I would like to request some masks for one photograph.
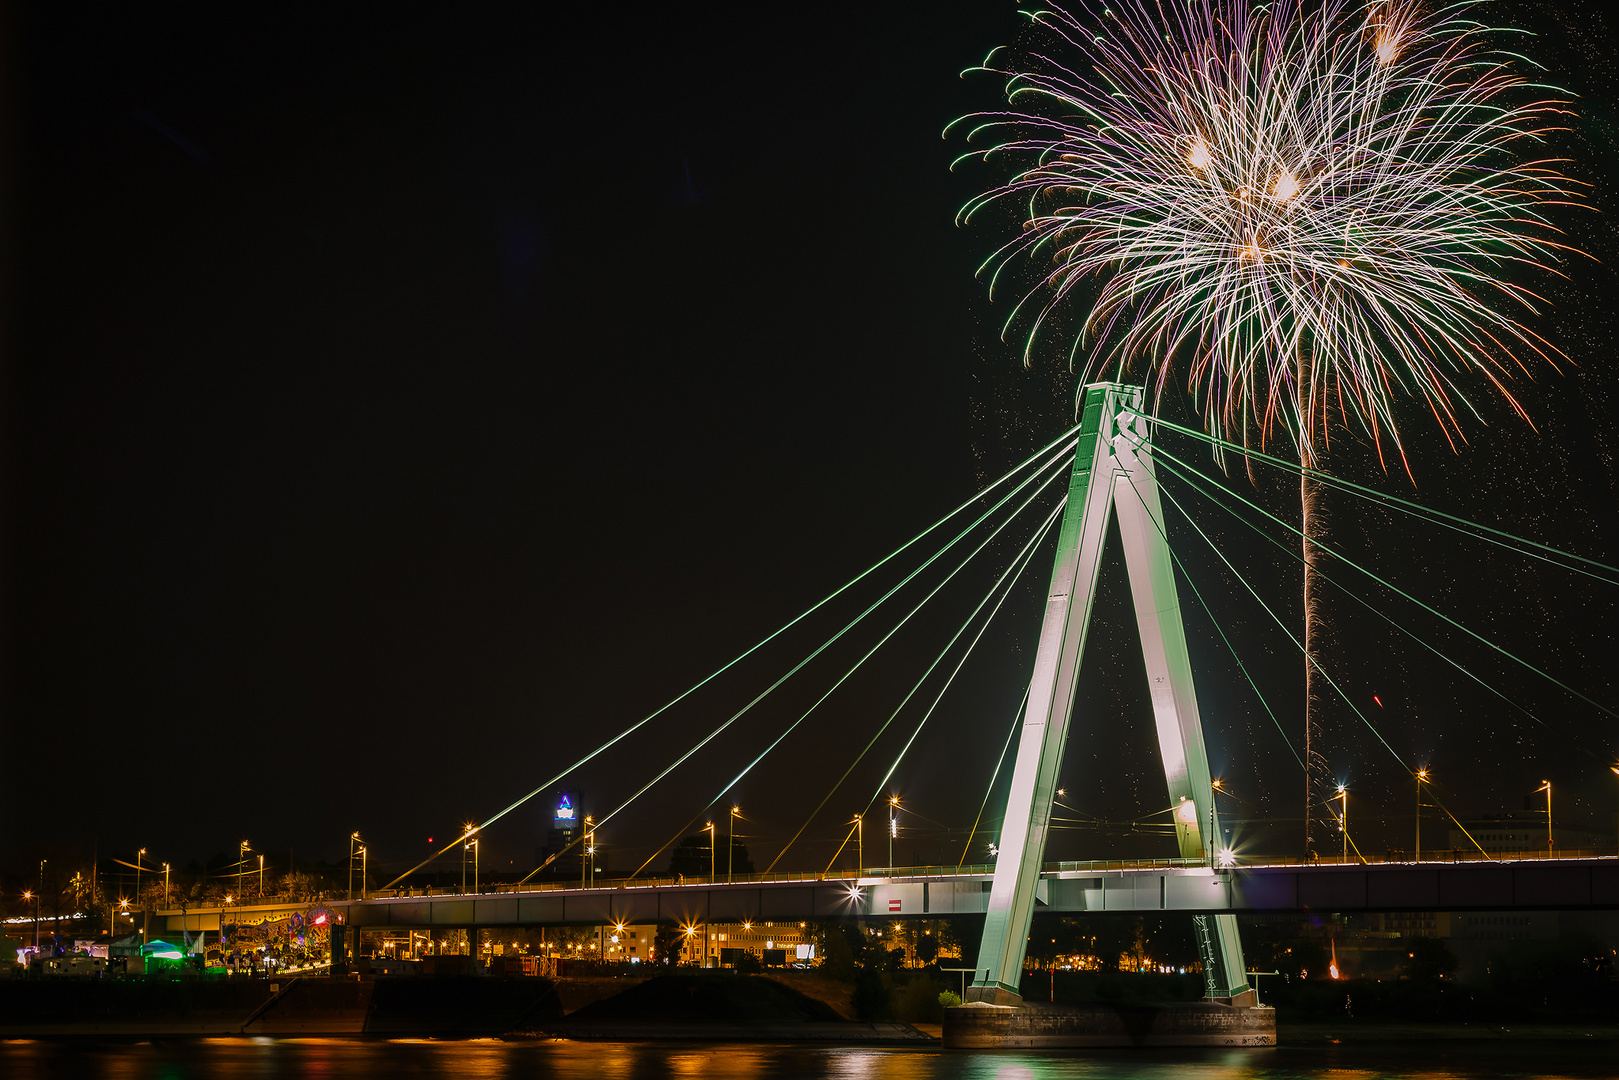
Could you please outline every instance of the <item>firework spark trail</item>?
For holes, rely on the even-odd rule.
[[[1248,447],[1290,437],[1304,466],[1320,467],[1331,420],[1363,430],[1383,457],[1390,446],[1405,458],[1393,406],[1402,397],[1421,398],[1455,446],[1462,412],[1477,413],[1458,382],[1481,378],[1528,419],[1506,384],[1531,356],[1555,366],[1559,353],[1519,319],[1538,310],[1539,297],[1510,276],[1549,269],[1569,252],[1547,211],[1580,202],[1558,159],[1536,156],[1569,114],[1565,97],[1519,73],[1527,62],[1492,45],[1497,32],[1476,18],[1483,0],[1422,6],[1412,0],[1123,0],[1030,13],[1043,47],[991,55],[978,69],[1006,77],[1007,110],[970,116],[971,158],[1009,160],[1015,173],[963,207],[963,221],[1000,202],[1021,203],[1022,232],[988,259],[992,296],[1006,268],[1027,258],[1035,277],[1006,323],[1027,322],[1024,363],[1064,302],[1090,302],[1069,356],[1085,382],[1111,368],[1120,379],[1134,369],[1160,400],[1173,368],[1180,366],[1213,436]],[[1323,640],[1314,569],[1324,523],[1319,487],[1306,470],[1299,481],[1304,576],[1306,851],[1325,819],[1331,779],[1321,752],[1313,668]]]
[[[1028,321],[1025,362],[1053,312],[1094,276],[1090,307],[1073,347],[1087,375],[1145,366],[1160,395],[1173,366],[1182,365],[1212,433],[1245,444],[1285,432],[1308,464],[1324,449],[1329,412],[1363,429],[1380,448],[1400,446],[1392,402],[1419,396],[1452,437],[1461,411],[1474,411],[1456,376],[1481,376],[1522,413],[1506,384],[1528,355],[1554,364],[1559,353],[1513,315],[1535,312],[1539,297],[1507,275],[1551,265],[1569,250],[1546,215],[1548,207],[1579,202],[1558,160],[1534,157],[1568,114],[1566,100],[1518,72],[1523,63],[1495,48],[1474,2],[1428,9],[1402,3],[1286,0],[1253,8],[1238,0],[1125,0],[1117,6],[1031,14],[1053,47],[997,67],[996,53],[978,69],[1006,76],[1009,110],[972,116],[971,139],[989,142],[965,157],[1013,159],[1019,171],[963,208],[964,221],[1002,199],[1026,203],[1023,232],[986,261],[994,282],[1020,256],[1033,260],[1037,278],[1007,322]]]

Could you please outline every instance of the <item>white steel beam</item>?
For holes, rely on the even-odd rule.
[[[1145,421],[1126,412],[1140,408],[1143,390],[1116,384],[1094,384],[1084,389],[1081,430],[1001,836],[975,978],[967,999],[998,1004],[1016,1004],[1053,800],[1056,791],[1110,512],[1116,507],[1170,797],[1181,856],[1214,860],[1212,786]],[[1199,936],[1209,997],[1231,997],[1247,989],[1234,915],[1211,915]]]

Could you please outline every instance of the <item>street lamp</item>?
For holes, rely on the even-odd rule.
[[[351,832],[350,843],[350,848],[347,865],[347,885],[348,899],[352,902],[354,898],[354,861],[363,842],[358,831]],[[362,882],[362,895],[363,893],[363,880]]]
[[[1422,783],[1428,778],[1428,771],[1424,768],[1418,770],[1416,774],[1416,786],[1417,794],[1415,828],[1415,861],[1420,862],[1421,856],[1421,835]]]
[[[34,950],[37,958],[39,947],[39,905],[37,893],[33,891],[26,891],[21,895],[25,902],[32,899],[35,907],[34,920],[35,937]]]
[[[137,852],[136,861],[136,869],[135,895],[138,901],[140,897],[140,875],[143,857],[148,849],[142,848]]]
[[[258,888],[258,895],[262,900],[264,893],[263,885],[264,863],[264,856],[262,853],[258,855],[258,861],[259,865],[258,870],[259,877]]]
[[[39,947],[40,932],[39,923],[39,905],[40,897],[43,892],[43,869],[49,859],[42,858],[39,863],[39,887],[34,891],[35,907],[35,949],[37,954]]]
[[[891,869],[894,865],[893,852],[893,842],[897,835],[897,812],[900,799],[896,796],[891,796],[890,802],[889,856],[888,863]]]
[[[1339,784],[1337,789],[1342,808],[1342,815],[1340,823],[1343,836],[1343,849],[1342,860],[1347,863],[1348,840],[1347,835],[1347,790],[1345,785]]]
[[[857,814],[854,820],[857,830],[857,861],[859,868],[863,871],[864,867],[863,850],[863,816]]]
[[[731,883],[733,875],[734,853],[734,833],[735,821],[740,811],[738,806],[733,805],[730,810],[728,825],[728,859],[727,882]]]
[[[169,903],[170,889],[170,865],[166,862],[162,864],[164,875],[164,902],[165,906]]]
[[[477,837],[464,844],[464,850],[469,847],[473,853],[474,870],[473,879],[473,893],[479,893],[479,847],[480,841]],[[362,848],[362,857],[365,849]]]
[[[1541,780],[1540,787],[1536,787],[1535,792],[1546,792],[1546,855],[1551,855],[1551,780]]]
[[[476,830],[476,825],[468,823],[464,826],[462,856],[462,884],[461,889],[462,893],[466,893],[466,852],[473,847],[470,839]]]
[[[584,827],[582,840],[583,848],[581,867],[581,889],[587,887],[587,878],[591,867],[593,851],[592,831],[593,821],[593,816],[587,815],[584,820]]]
[[[715,859],[715,849],[716,851],[715,839],[716,833],[714,823],[710,821],[705,824],[705,831],[710,832],[710,855],[711,869],[709,881],[711,884],[714,881],[716,864]]]
[[[239,846],[238,877],[238,885],[237,894],[240,895],[244,889],[242,887],[245,864],[245,856],[250,850],[249,841],[243,840]]]

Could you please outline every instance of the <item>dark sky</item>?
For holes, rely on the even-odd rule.
[[[1061,355],[1024,372],[972,270],[1001,238],[952,223],[984,173],[951,176],[947,121],[995,102],[996,84],[956,76],[1019,31],[1014,3],[976,2],[851,7],[504,5],[502,11],[296,4],[31,5],[11,12],[6,242],[4,747],[0,867],[146,849],[175,862],[253,845],[331,857],[361,828],[379,867],[404,869],[463,821],[484,818],[770,632],[1063,429],[1073,390]],[[1410,410],[1417,488],[1350,441],[1336,464],[1379,487],[1612,562],[1616,560],[1612,169],[1619,157],[1609,25],[1593,4],[1521,8],[1539,56],[1583,98],[1571,151],[1601,210],[1571,224],[1600,262],[1571,263],[1547,327],[1575,364],[1524,388],[1538,432],[1494,402],[1455,454]],[[1522,808],[1523,795],[1551,774],[1572,815],[1611,826],[1619,723],[1516,670],[1496,680],[1546,725],[1468,688],[1346,605],[1333,613],[1337,671],[1402,754],[1433,766],[1458,814]],[[1409,587],[1614,709],[1613,592],[1348,504],[1332,505],[1335,535]],[[1038,563],[893,785],[920,815],[897,859],[956,859],[934,826],[971,824],[1025,680],[1046,568]],[[989,583],[969,572],[965,589],[919,619],[737,790],[756,851],[769,857],[799,826]],[[1158,811],[1163,796],[1121,571],[1108,568],[1066,781],[1083,811],[1120,821]],[[618,818],[603,842],[633,864],[663,842],[881,633],[861,631]],[[1187,613],[1215,763],[1258,816],[1297,817],[1298,769],[1201,614]],[[569,782],[602,814],[842,624],[820,621],[627,741]],[[1290,732],[1298,726],[1299,663],[1284,639],[1191,536],[1188,560]],[[1363,794],[1369,841],[1393,843],[1409,829],[1409,784],[1347,709],[1335,711],[1335,763]],[[818,869],[897,751],[884,742],[832,801],[787,862]],[[1241,529],[1209,518],[1215,535],[1267,596],[1297,617],[1297,570]],[[528,863],[546,818],[539,801],[490,830],[485,856],[495,867]],[[1165,853],[1162,838],[1069,831],[1056,855]],[[1285,477],[1230,480],[1283,515],[1295,511]],[[1503,664],[1474,648],[1466,662],[1495,676]]]

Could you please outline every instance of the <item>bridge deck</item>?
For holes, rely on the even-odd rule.
[[[1561,909],[1619,908],[1619,856],[1591,856],[1440,862],[1330,863],[1274,862],[1219,871],[1170,859],[1146,863],[1060,863],[1047,866],[1038,889],[1039,910],[1067,913],[1143,911],[1232,912]],[[350,924],[367,928],[448,927],[676,922],[688,926],[703,923],[981,914],[987,909],[990,867],[892,869],[849,876],[798,874],[731,882],[660,880],[588,888],[550,883],[514,892],[508,885],[473,894],[374,896],[364,901],[328,901]],[[168,930],[213,930],[223,921],[257,922],[309,906],[301,903],[167,909],[157,912]]]

